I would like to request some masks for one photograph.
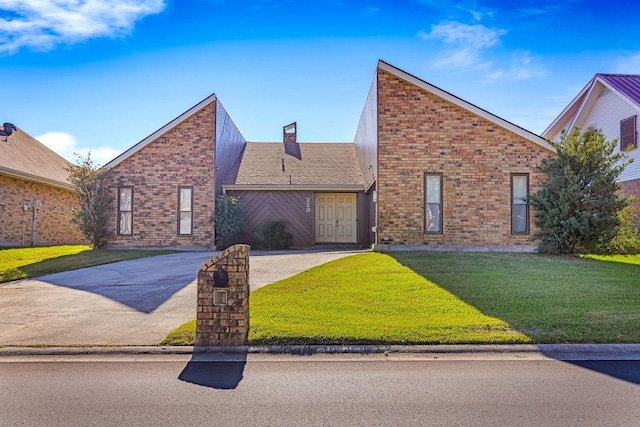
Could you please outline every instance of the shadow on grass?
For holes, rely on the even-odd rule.
[[[231,390],[236,388],[242,380],[247,359],[247,353],[243,352],[236,354],[194,354],[191,359],[181,373],[178,378],[182,381],[206,387],[225,390]]]
[[[571,257],[558,257],[535,254],[491,253],[424,253],[399,252],[389,254],[400,263],[487,315],[503,320],[516,330],[530,337],[533,343],[640,343],[640,329],[636,327],[640,321],[640,287],[637,283],[640,267],[636,265],[594,261]],[[626,366],[630,371],[610,367],[616,364],[595,364],[585,363],[584,367],[602,368],[602,372],[631,382],[638,382],[638,362],[629,362]]]

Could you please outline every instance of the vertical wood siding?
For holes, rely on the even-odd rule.
[[[260,230],[261,226],[268,220],[283,220],[287,225],[287,230],[293,234],[292,246],[312,246],[314,242],[314,193],[310,191],[234,191],[227,193],[239,198],[244,207],[245,215],[245,225],[247,232],[252,234]]]
[[[216,133],[214,149],[215,151],[215,195],[222,194],[222,184],[224,179],[242,155],[246,141],[220,102],[216,101]]]
[[[378,91],[377,84],[377,78],[374,78],[369,91],[362,114],[359,121],[354,142],[356,149],[362,176],[365,186],[366,190],[375,182],[378,172],[377,156],[378,154],[378,112],[377,95]]]

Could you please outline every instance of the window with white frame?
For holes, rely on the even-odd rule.
[[[192,228],[193,212],[192,208],[193,204],[193,187],[179,187],[178,192],[178,235],[184,236],[192,234]]]

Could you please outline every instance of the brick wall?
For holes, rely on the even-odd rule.
[[[225,250],[201,266],[198,273],[197,286],[197,300],[196,333],[195,346],[237,346],[245,344],[249,328],[249,245],[234,245]],[[214,280],[214,273],[221,268],[228,272],[228,285],[223,287],[217,286]],[[214,305],[214,295],[216,291],[226,293],[227,300],[225,305]]]
[[[640,179],[634,179],[636,180],[631,180],[620,182],[620,184],[626,196],[634,195],[636,203],[640,203]]]
[[[377,244],[436,245],[531,245],[534,228],[532,214],[530,220],[532,233],[528,235],[511,235],[511,173],[529,173],[530,193],[536,192],[545,177],[535,167],[553,153],[456,105],[434,95],[383,70],[378,70],[378,139]],[[424,234],[424,172],[443,173],[443,234]]]
[[[31,243],[33,213],[31,209],[25,212],[21,209],[24,204],[32,205],[35,198],[41,199],[41,206],[37,213],[36,245],[75,244],[86,244],[85,240],[77,227],[70,220],[73,209],[77,207],[77,197],[74,192],[37,183],[13,178],[0,175],[0,245],[22,245],[24,225],[25,243],[28,247]]]
[[[159,246],[192,249],[213,248],[214,230],[211,220],[214,210],[214,151],[216,102],[205,107],[134,154],[112,169],[118,186],[133,186],[133,221],[132,236],[114,236],[109,242],[109,247],[146,247]],[[193,217],[192,222],[193,232],[191,236],[178,236],[178,186],[193,186]],[[116,235],[117,221],[117,201],[111,216],[110,227]],[[114,187],[113,194],[116,201],[118,189]]]

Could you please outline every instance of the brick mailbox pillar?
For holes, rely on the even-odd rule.
[[[197,278],[197,317],[195,346],[240,346],[245,344],[249,326],[249,245],[234,245],[225,250],[201,266]]]

